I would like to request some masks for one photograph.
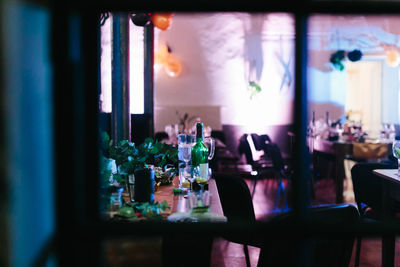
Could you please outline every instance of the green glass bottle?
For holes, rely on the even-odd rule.
[[[196,143],[192,148],[191,156],[192,166],[195,167],[200,166],[200,177],[206,179],[208,178],[208,149],[206,145],[204,144],[203,127],[203,123],[197,123],[196,128]]]

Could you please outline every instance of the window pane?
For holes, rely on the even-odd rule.
[[[399,42],[397,25],[400,21],[400,16],[362,15],[314,15],[310,17],[308,37],[309,43],[308,81],[309,95],[309,136],[314,135],[313,141],[309,140],[310,150],[314,156],[314,177],[315,181],[326,188],[324,193],[317,188],[317,193],[325,196],[324,202],[355,202],[351,172],[351,168],[362,159],[377,160],[387,160],[391,153],[389,145],[398,133],[399,109],[399,76],[398,67],[400,60],[398,49]],[[365,142],[380,144],[384,153],[377,154],[371,151],[371,145],[365,144],[359,144],[364,152],[360,154],[355,146],[354,142],[360,143]],[[332,176],[335,179],[324,179]]]
[[[129,24],[130,36],[129,53],[130,57],[129,61],[130,69],[130,110],[131,114],[144,114],[144,73],[143,75],[144,61],[143,27],[135,26],[130,20]],[[111,68],[112,56],[112,16],[110,12],[110,16],[101,28],[101,85],[100,106],[101,112],[110,113],[112,110],[112,73]]]
[[[144,33],[144,27],[135,26],[130,20],[130,66],[129,64],[130,72],[130,110],[131,114],[143,114],[144,112],[144,53],[144,45],[143,41]]]

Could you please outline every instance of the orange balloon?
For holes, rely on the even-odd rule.
[[[387,53],[386,57],[386,61],[389,66],[393,67],[397,67],[399,65],[400,61],[400,59],[399,54],[397,50],[391,50]]]
[[[152,15],[151,20],[154,25],[155,26],[160,29],[165,31],[166,30],[170,27],[170,25],[172,17],[172,13],[156,13]]]
[[[179,60],[178,60],[172,56],[169,56],[167,61],[165,65],[165,70],[168,75],[172,77],[176,77],[179,76],[182,70],[182,66]]]
[[[154,55],[154,64],[158,65],[162,65],[166,63],[169,56],[168,48],[167,45],[160,45]]]

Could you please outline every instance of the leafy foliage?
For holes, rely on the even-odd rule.
[[[152,204],[147,202],[143,203],[133,202],[135,203],[126,203],[124,207],[123,207],[117,212],[117,216],[123,217],[126,218],[131,218],[144,217],[148,219],[162,219],[162,217],[161,213],[169,209],[171,209],[169,206],[167,201],[164,201],[160,203],[156,202]]]
[[[254,96],[262,91],[262,90],[259,84],[253,81],[250,81],[248,85],[248,89],[250,92],[250,99],[253,99]]]
[[[330,60],[334,67],[340,71],[343,71],[344,69],[344,64],[341,62],[344,60],[345,56],[345,51],[343,50],[339,50],[337,51],[331,55]]]
[[[132,174],[137,169],[141,169],[148,168],[148,165],[153,165],[157,167],[165,168],[167,166],[171,166],[177,169],[180,162],[178,158],[178,149],[171,145],[156,140],[155,142],[152,138],[146,138],[144,142],[138,146],[133,143],[126,140],[122,140],[117,144],[113,144],[113,140],[110,140],[107,133],[102,133],[102,149],[108,146],[108,153],[110,158],[115,160],[119,174]]]

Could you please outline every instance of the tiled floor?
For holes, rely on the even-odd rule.
[[[223,239],[217,239],[214,244],[212,259],[212,266],[217,267],[233,267],[246,266],[242,245],[228,242]],[[274,198],[277,188],[275,181],[267,179],[267,180],[258,181],[253,201],[256,217],[262,216],[265,211],[269,212],[273,209],[274,203]],[[372,267],[381,266],[381,242],[380,238],[365,238],[362,242],[362,248],[360,258],[360,267]],[[323,204],[334,203],[335,199],[334,185],[332,179],[322,179],[315,184],[316,196],[315,200],[313,204]],[[351,179],[346,179],[344,186],[345,186],[344,198],[346,203],[354,203],[354,197],[352,188]],[[259,248],[249,247],[249,249],[251,260],[251,266],[257,266],[259,252]],[[396,246],[396,263],[400,264],[400,239],[397,239]],[[354,245],[353,254],[349,266],[354,267],[355,246]],[[253,187],[253,181],[245,181],[249,184],[250,191]]]

